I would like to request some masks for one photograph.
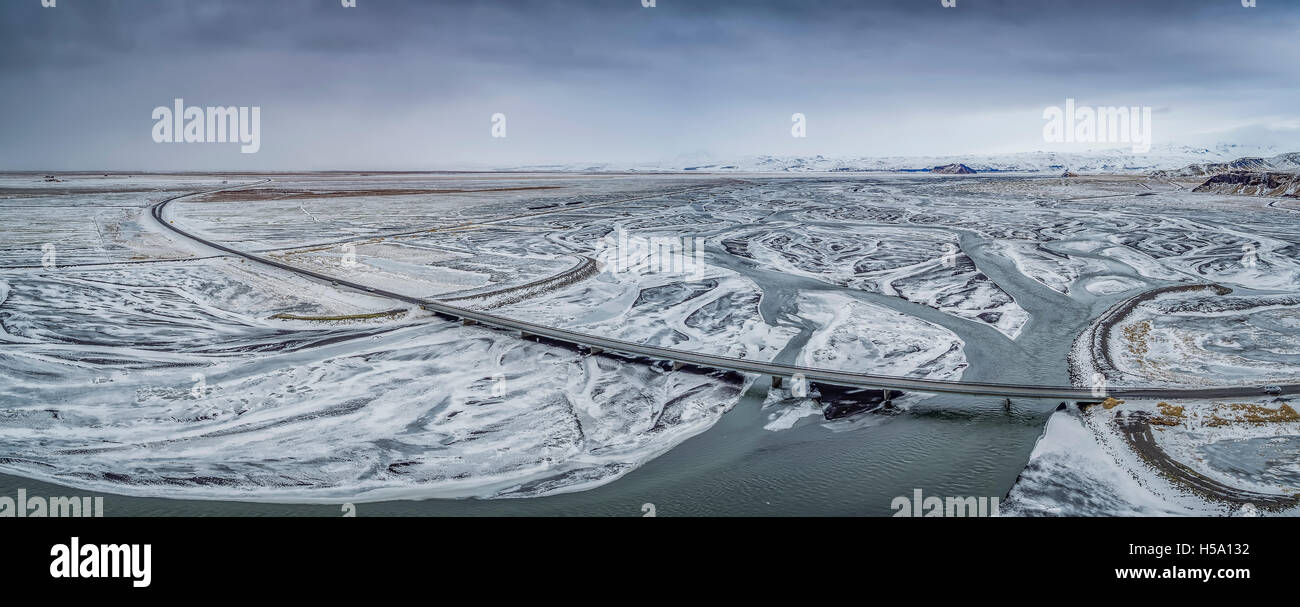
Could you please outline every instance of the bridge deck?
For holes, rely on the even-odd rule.
[[[539,336],[573,345],[707,368],[788,378],[800,375],[809,381],[848,387],[909,390],[918,392],[1080,401],[1108,397],[1135,399],[1202,399],[1259,397],[1265,394],[1260,387],[1231,387],[1196,389],[1142,388],[1110,388],[1100,395],[1090,389],[1067,386],[1041,386],[950,381],[876,375],[779,364],[651,346],[540,325],[448,304],[432,299],[418,298],[379,289],[290,265],[203,239],[179,228],[163,219],[163,210],[170,202],[190,196],[259,185],[268,181],[176,196],[155,204],[150,213],[160,224],[187,238],[212,248],[259,263],[357,291],[408,303],[442,315],[500,329],[519,332],[524,336]],[[1281,386],[1281,394],[1300,394],[1300,385]]]

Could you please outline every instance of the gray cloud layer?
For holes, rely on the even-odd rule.
[[[1248,10],[1237,0],[958,0],[958,8],[942,8],[938,0],[775,0],[657,1],[656,8],[643,8],[639,0],[497,2],[358,0],[356,8],[342,8],[338,0],[58,0],[57,8],[42,8],[39,0],[7,0],[0,8],[1,168],[246,169],[371,168],[440,168],[558,162],[643,161],[704,154],[722,158],[748,154],[894,155],[1043,149],[1041,111],[1071,96],[1083,104],[1156,106],[1156,142],[1201,142],[1218,138],[1297,141],[1296,81],[1300,81],[1300,2],[1264,0]],[[249,105],[262,107],[262,149],[242,156],[235,145],[159,145],[150,140],[150,111],[179,97],[194,105]],[[791,139],[788,120],[795,111],[809,116],[808,139]],[[490,138],[490,116],[499,111],[508,117],[508,138]]]

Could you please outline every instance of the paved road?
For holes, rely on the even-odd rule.
[[[705,368],[792,378],[800,375],[808,381],[857,388],[895,389],[922,392],[1004,397],[1055,399],[1071,401],[1092,401],[1100,399],[1091,390],[1074,387],[961,382],[875,375],[786,365],[656,347],[540,325],[447,304],[438,300],[419,298],[379,289],[293,266],[204,239],[179,228],[164,219],[163,214],[166,205],[181,198],[215,192],[207,191],[174,196],[153,206],[150,213],[160,224],[181,235],[208,247],[272,267],[316,279],[329,284],[412,304],[444,316],[516,332],[522,337],[538,336],[574,345]],[[1203,389],[1130,388],[1111,388],[1103,395],[1124,399],[1222,399],[1259,397],[1264,394],[1259,387],[1226,387]],[[1282,394],[1300,394],[1300,385],[1282,386]],[[232,190],[261,184],[267,181],[226,188],[217,191]]]
[[[589,257],[576,255],[578,261],[574,266],[560,273],[523,284],[481,293],[439,299],[443,303],[456,302],[480,302],[479,309],[489,309],[506,305],[541,290],[554,290],[588,278],[599,273],[598,263]]]

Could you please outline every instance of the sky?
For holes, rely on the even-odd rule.
[[[268,170],[505,168],[525,165],[721,161],[755,155],[840,157],[979,154],[1079,148],[1043,140],[1044,108],[1065,105],[1151,107],[1154,145],[1232,143],[1300,148],[1300,0],[1259,0],[1249,9],[1239,0],[960,0],[950,9],[937,0],[655,0],[653,8],[638,0],[467,1],[361,0],[346,8],[340,0],[60,0],[45,8],[40,0],[0,0],[0,170]],[[153,110],[180,97],[187,105],[260,107],[260,147],[254,154],[228,143],[157,143]],[[791,136],[794,113],[806,117],[806,137]],[[493,137],[493,114],[504,114],[505,137]]]

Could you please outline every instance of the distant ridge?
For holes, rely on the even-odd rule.
[[[1219,144],[1211,147],[1201,147],[1170,145],[1155,146],[1146,154],[1134,154],[1131,149],[1105,149],[1074,152],[1037,151],[1020,153],[931,156],[832,157],[822,155],[800,156],[762,155],[721,159],[706,154],[648,163],[587,163],[564,165],[529,165],[498,168],[513,171],[633,172],[792,173],[819,172],[838,173],[904,172],[909,173],[935,172],[936,168],[959,164],[977,173],[1038,173],[1058,176],[1067,171],[1077,174],[1151,174],[1156,171],[1164,171],[1166,176],[1177,176],[1182,171],[1198,166],[1213,171],[1217,165],[1228,165],[1244,158],[1262,159],[1277,166],[1263,167],[1272,170],[1300,170],[1300,153],[1285,154],[1274,146],[1248,146],[1236,144]],[[1201,176],[1208,173],[1200,172],[1186,176]]]
[[[1196,163],[1174,171],[1155,171],[1152,175],[1166,177],[1192,177],[1207,176],[1239,171],[1272,171],[1293,172],[1300,171],[1300,152],[1291,152],[1266,158],[1262,157],[1244,157],[1226,162],[1204,163]]]
[[[1296,198],[1300,198],[1300,173],[1290,172],[1268,172],[1241,170],[1221,173],[1213,176],[1204,183],[1193,190],[1195,192]]]

